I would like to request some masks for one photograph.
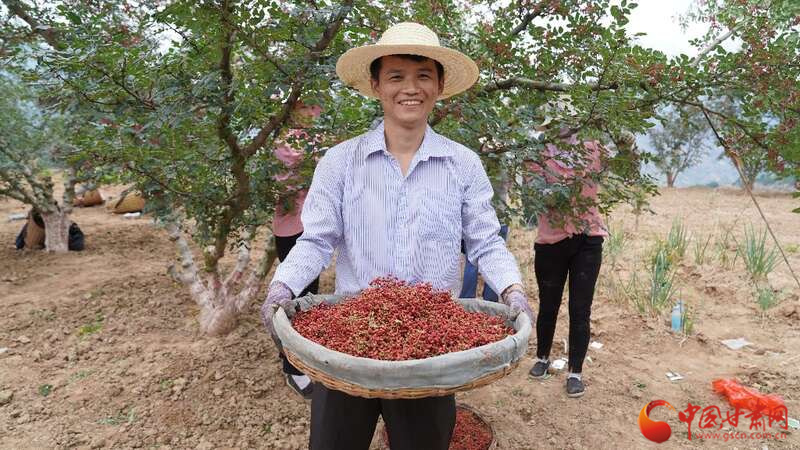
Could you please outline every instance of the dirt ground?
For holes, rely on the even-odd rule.
[[[300,449],[308,445],[309,406],[289,391],[281,377],[275,348],[262,330],[254,303],[236,331],[223,339],[201,336],[196,325],[197,309],[182,286],[173,281],[165,270],[175,254],[169,239],[146,218],[128,219],[111,215],[101,207],[75,210],[74,218],[86,234],[87,250],[61,255],[15,250],[12,242],[23,222],[7,222],[9,214],[26,211],[20,203],[0,202],[0,432],[1,448],[255,448]],[[781,302],[762,315],[741,260],[725,264],[724,257],[734,258],[735,241],[719,249],[726,228],[741,242],[745,224],[763,226],[749,198],[734,190],[668,189],[650,202],[654,214],[643,214],[638,221],[628,208],[619,208],[609,220],[613,228],[625,232],[623,249],[613,258],[606,255],[592,314],[592,340],[603,344],[602,349],[591,349],[583,371],[588,393],[578,400],[565,397],[563,371],[542,382],[529,379],[530,356],[509,376],[493,385],[456,396],[475,408],[494,425],[499,449],[558,448],[800,448],[800,430],[788,431],[785,440],[688,441],[686,427],[674,412],[660,406],[650,416],[670,423],[673,437],[657,446],[643,437],[636,422],[640,410],[651,400],[664,399],[682,411],[689,404],[727,408],[727,403],[711,391],[711,380],[732,376],[759,390],[783,395],[791,417],[800,417],[800,292],[782,261],[768,279]],[[645,319],[620,295],[620,288],[635,270],[643,276],[645,255],[656,239],[665,238],[674,218],[681,218],[692,234],[690,246],[676,273],[681,295],[690,306],[695,324],[690,337],[670,333],[667,315]],[[800,270],[800,215],[789,212],[799,204],[788,195],[772,193],[758,197],[795,270]],[[535,310],[536,291],[531,252],[535,231],[512,229],[509,243],[521,266]],[[697,265],[693,256],[694,241],[704,241],[711,236],[705,262]],[[721,345],[719,340],[743,337],[754,344],[734,352]],[[567,338],[566,306],[562,308],[555,342]],[[333,271],[323,273],[322,292],[333,291]],[[685,379],[673,383],[664,376],[667,371],[679,372]],[[749,432],[749,420],[743,419],[737,430]],[[556,344],[553,357],[561,357],[562,346]]]

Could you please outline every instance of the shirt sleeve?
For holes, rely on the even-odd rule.
[[[521,277],[515,257],[507,248],[504,240],[499,236],[500,225],[492,204],[493,193],[490,181],[477,155],[474,155],[474,159],[470,159],[470,166],[467,172],[469,176],[465,178],[467,182],[462,210],[463,237],[466,245],[467,257],[471,263],[477,266],[484,279],[494,291],[500,294],[508,287],[516,283],[521,283]]]
[[[343,225],[341,210],[343,194],[344,151],[333,148],[321,159],[315,171],[301,214],[301,219],[304,229],[302,234],[286,258],[277,268],[273,280],[284,282],[296,296],[309,284],[329,265],[335,250],[341,242]]]

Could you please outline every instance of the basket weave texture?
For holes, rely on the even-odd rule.
[[[333,389],[352,395],[367,398],[408,399],[447,395],[480,387],[501,379],[515,368],[526,351],[532,329],[527,315],[520,314],[512,325],[516,333],[499,341],[471,349],[423,359],[400,361],[386,361],[353,356],[326,348],[304,337],[292,328],[290,318],[280,307],[274,317],[275,332],[289,361],[313,380]],[[505,315],[508,307],[501,304],[474,299],[457,299],[468,311],[478,311],[493,315]],[[336,303],[342,300],[342,296],[310,295],[295,300],[295,306],[301,310],[306,310],[322,302]]]

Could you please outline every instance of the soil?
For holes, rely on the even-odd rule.
[[[8,215],[27,211],[19,202],[0,201],[0,384],[0,448],[307,448],[310,407],[285,386],[274,345],[264,332],[254,303],[233,333],[220,339],[201,335],[196,324],[198,313],[185,288],[168,275],[167,266],[174,261],[174,249],[163,230],[153,226],[150,218],[127,219],[110,214],[102,207],[76,209],[72,217],[86,234],[86,251],[63,254],[14,250],[13,241],[23,221],[7,222]],[[494,426],[499,449],[657,448],[640,433],[636,420],[640,410],[651,400],[664,399],[681,411],[689,404],[727,408],[727,403],[711,391],[711,380],[731,376],[763,392],[782,395],[791,417],[800,417],[800,291],[782,260],[767,279],[780,303],[763,312],[756,302],[753,287],[740,257],[734,260],[736,243],[743,240],[745,224],[764,228],[750,198],[735,190],[667,189],[650,201],[653,212],[635,216],[624,206],[610,216],[611,228],[625,232],[623,249],[615,255],[606,254],[592,313],[592,340],[604,344],[601,349],[590,349],[584,372],[587,394],[578,400],[566,397],[564,372],[539,382],[527,377],[536,343],[514,373],[489,386],[458,395],[458,401],[472,406]],[[642,316],[621,292],[634,271],[644,280],[646,253],[657,239],[664,239],[674,219],[681,218],[691,234],[689,247],[677,270],[679,294],[690,308],[694,328],[688,336],[669,332],[669,308],[657,317]],[[795,270],[800,272],[800,215],[791,213],[799,204],[787,194],[771,193],[757,197]],[[688,441],[687,428],[675,412],[659,406],[650,417],[670,423],[673,435],[661,448],[800,448],[800,430],[788,431],[785,440]],[[533,308],[537,310],[532,251],[535,230],[513,229],[508,243],[519,261]],[[555,338],[558,344],[567,337],[568,314],[563,306]],[[740,350],[728,350],[720,340],[744,337],[753,344]],[[711,238],[703,263],[694,261],[694,244]],[[321,293],[333,292],[333,271],[331,267],[321,275]],[[671,383],[664,373],[679,372],[685,379]],[[750,433],[749,420],[742,419],[737,430]],[[552,357],[564,356],[562,345],[556,345]],[[734,236],[723,246],[726,228]],[[102,189],[105,196],[121,189]],[[783,432],[775,426],[765,431]]]

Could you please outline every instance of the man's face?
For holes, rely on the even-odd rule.
[[[385,120],[410,127],[423,126],[427,123],[427,119],[433,108],[436,100],[443,90],[443,80],[439,80],[434,61],[429,59],[419,62],[395,56],[384,56],[382,60],[378,80],[370,80],[373,90],[379,98],[383,107]]]

